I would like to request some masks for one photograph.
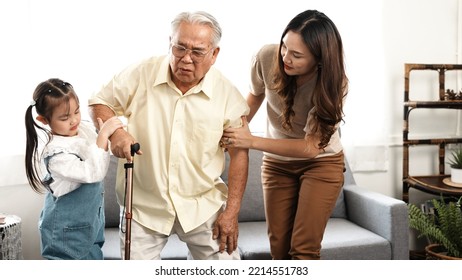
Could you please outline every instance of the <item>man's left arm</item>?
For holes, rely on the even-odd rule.
[[[224,252],[225,250],[230,254],[237,249],[239,231],[238,224],[238,216],[247,181],[248,173],[248,164],[249,162],[248,149],[238,149],[234,148],[228,150],[230,158],[228,173],[228,197],[225,209],[217,218],[213,231],[213,238],[219,240],[220,246],[220,252]]]

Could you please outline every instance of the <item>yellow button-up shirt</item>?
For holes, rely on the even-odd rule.
[[[170,76],[168,56],[153,57],[127,68],[117,75],[105,86],[89,100],[89,105],[104,104],[110,107],[116,114],[127,118],[127,131],[140,143],[143,155],[135,156],[133,172],[133,203],[132,212],[134,220],[151,229],[164,234],[170,234],[176,215],[185,232],[192,230],[210,218],[226,201],[228,191],[220,176],[224,169],[224,152],[219,143],[224,128],[241,126],[240,117],[248,114],[249,110],[245,100],[235,86],[213,67],[209,71],[199,84],[184,94],[173,83]],[[120,160],[116,187],[119,203],[123,206],[125,193],[124,160]]]

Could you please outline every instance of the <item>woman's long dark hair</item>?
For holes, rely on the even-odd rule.
[[[311,134],[320,136],[319,148],[325,148],[328,144],[332,135],[335,131],[338,123],[343,120],[343,102],[348,90],[348,80],[345,72],[343,44],[339,33],[335,25],[327,16],[320,12],[315,10],[308,10],[299,14],[290,21],[282,34],[279,48],[279,52],[277,56],[279,63],[275,65],[274,74],[274,89],[283,100],[282,125],[285,129],[290,130],[292,126],[291,122],[295,113],[293,109],[294,98],[297,92],[296,76],[290,76],[285,73],[284,69],[284,65],[281,54],[282,41],[286,34],[290,31],[300,34],[309,50],[314,57],[318,66],[317,80],[312,97],[312,103],[315,108],[314,117],[310,124],[311,130]]]
[[[36,123],[34,119],[33,109],[35,106],[37,114],[41,116],[50,123],[54,109],[64,103],[69,107],[69,100],[74,99],[78,102],[78,98],[71,84],[68,83],[59,79],[48,79],[37,86],[33,94],[33,99],[32,103],[27,109],[25,114],[26,140],[25,166],[26,174],[29,183],[33,190],[39,193],[43,193],[45,189],[41,179],[38,165],[39,161],[38,149],[39,137],[36,129],[43,131],[47,137],[47,144],[51,140],[52,136],[51,132],[44,127]]]

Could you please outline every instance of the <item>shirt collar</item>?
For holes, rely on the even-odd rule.
[[[153,84],[153,87],[155,87],[161,84],[166,83],[171,83],[171,81],[169,73],[169,57],[170,56],[166,55],[162,58],[162,61],[157,73],[157,75]]]
[[[211,98],[213,94],[213,82],[215,75],[215,68],[211,67],[205,77],[200,81],[201,82],[189,90],[188,94],[195,94],[204,93],[207,97]],[[153,88],[161,84],[167,83],[171,87],[175,87],[172,80],[171,81],[170,70],[169,57],[167,54],[162,60],[157,76],[153,84]]]

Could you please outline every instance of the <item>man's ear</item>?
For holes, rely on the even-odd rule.
[[[40,115],[39,114],[36,118],[36,120],[40,122],[45,125],[48,125],[48,122],[46,118]]]
[[[220,47],[216,47],[213,51],[212,61],[211,64],[213,65],[215,62],[217,58],[218,54],[220,50]]]
[[[218,54],[220,50],[220,47],[218,46],[214,49],[213,53],[214,54],[212,55],[216,57]]]

